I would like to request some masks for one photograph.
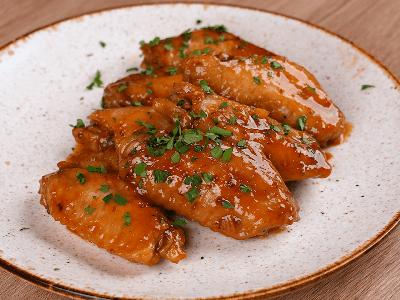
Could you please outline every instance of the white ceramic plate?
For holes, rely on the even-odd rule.
[[[275,295],[306,284],[330,273],[356,258],[382,238],[398,221],[400,203],[399,192],[399,99],[398,82],[385,68],[367,54],[344,40],[314,26],[282,16],[244,8],[195,4],[170,4],[129,7],[82,16],[47,27],[18,40],[0,50],[0,110],[1,114],[0,175],[0,189],[2,193],[0,204],[0,265],[25,278],[63,293],[81,294],[125,298],[196,298]],[[189,28],[199,28],[196,19],[204,20],[201,26],[224,24],[229,31],[304,66],[314,74],[354,127],[352,134],[346,143],[328,150],[335,158],[333,172],[329,178],[295,183],[289,186],[301,205],[301,220],[282,233],[243,241],[235,241],[191,222],[186,226],[188,258],[176,265],[166,261],[151,267],[130,263],[80,239],[54,220],[39,203],[38,182],[42,175],[54,171],[57,163],[68,155],[74,144],[69,125],[88,115],[101,104],[102,89],[86,90],[97,70],[101,71],[103,82],[108,84],[127,74],[126,69],[140,66],[139,41],[174,36]],[[362,84],[372,84],[377,87],[361,91]],[[106,43],[105,49],[99,45],[100,40]]]

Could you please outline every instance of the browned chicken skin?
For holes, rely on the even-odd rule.
[[[227,32],[225,27],[221,26],[215,26],[206,29],[191,31],[186,31],[182,34],[176,37],[165,39],[166,40],[155,39],[149,43],[142,46],[141,48],[144,54],[144,60],[141,67],[145,68],[150,66],[156,68],[162,67],[166,68],[174,66],[179,67],[184,59],[188,57],[194,57],[202,53],[225,53],[232,55],[240,56],[244,57],[252,55],[274,55],[273,53],[252,44],[234,35]]]
[[[117,174],[103,173],[90,173],[84,168],[71,167],[42,177],[40,190],[41,196],[41,202],[55,219],[84,239],[95,244],[113,254],[118,255],[130,261],[150,265],[157,264],[163,257],[175,263],[187,256],[182,248],[185,240],[183,229],[172,225],[159,209],[148,205],[135,191],[134,187],[118,178]],[[100,163],[96,162],[92,164],[99,167]],[[61,166],[68,166],[64,162]]]
[[[200,81],[204,80],[215,93],[247,105],[263,108],[270,112],[270,117],[280,122],[284,122],[294,128],[298,129],[298,118],[302,117],[306,118],[304,130],[311,134],[323,147],[330,141],[340,137],[344,130],[344,116],[322,89],[320,85],[313,75],[303,68],[279,56],[250,58],[244,60],[238,59],[231,59],[224,56],[201,55],[184,61],[181,67],[185,70],[186,80],[200,87]]]
[[[331,171],[331,166],[327,163],[325,155],[313,138],[305,132],[299,131],[280,123],[269,117],[266,110],[258,108],[254,109],[246,105],[243,105],[214,94],[204,93],[202,89],[194,86],[188,83],[175,83],[172,94],[171,99],[176,102],[184,99],[193,105],[187,109],[198,115],[203,110],[208,116],[194,118],[194,122],[193,126],[205,132],[214,126],[218,123],[218,126],[234,133],[232,136],[225,138],[229,141],[235,143],[253,141],[259,143],[264,153],[281,175],[284,181],[301,180],[314,177],[326,177],[330,175]],[[164,102],[156,99],[153,105],[158,105],[158,102]],[[169,109],[164,109],[167,113]]]

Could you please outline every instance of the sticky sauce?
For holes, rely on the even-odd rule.
[[[328,142],[328,144],[326,148],[333,146],[336,146],[341,144],[347,142],[348,138],[350,137],[354,127],[350,122],[346,122],[344,126],[345,128],[344,133],[342,134],[337,138]]]

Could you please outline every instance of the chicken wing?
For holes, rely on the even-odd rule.
[[[326,146],[328,142],[340,137],[343,133],[345,120],[343,114],[322,89],[320,85],[313,75],[303,68],[279,56],[239,59],[232,59],[224,55],[215,56],[209,55],[203,55],[183,61],[182,67],[185,71],[186,80],[198,86],[207,84],[211,90],[220,95],[247,105],[263,108],[270,112],[270,117],[281,123],[285,123],[294,128],[306,131],[314,137],[322,146]]]
[[[301,180],[316,177],[328,177],[331,172],[331,166],[327,163],[325,155],[313,138],[305,132],[296,130],[284,123],[282,124],[270,118],[267,111],[259,108],[255,109],[215,94],[205,93],[202,89],[187,83],[175,83],[171,97],[173,101],[178,102],[183,99],[187,101],[185,106],[193,115],[198,116],[193,118],[193,126],[205,132],[216,125],[235,134],[225,138],[229,141],[235,143],[245,148],[248,141],[258,142],[264,153],[281,175],[284,181]],[[159,106],[167,100],[156,99],[153,105]],[[205,113],[202,117],[201,111]],[[168,112],[168,107],[164,111]]]
[[[194,57],[202,53],[226,53],[243,57],[254,55],[258,56],[267,55],[274,55],[273,53],[252,44],[232,34],[228,33],[225,27],[222,25],[220,26],[208,27],[201,30],[192,31],[188,30],[176,37],[161,40],[157,37],[153,40],[141,47],[144,54],[144,60],[142,64],[143,68],[150,67],[179,67],[184,59],[188,57]]]
[[[42,178],[40,187],[41,203],[54,218],[84,239],[95,244],[99,247],[133,262],[151,265],[158,263],[161,259],[165,258],[175,263],[186,257],[186,253],[182,248],[185,240],[184,233],[182,229],[173,225],[159,209],[151,206],[141,199],[134,187],[120,179],[116,175],[99,171],[93,171],[93,168],[101,169],[98,162],[91,168],[77,168],[62,162],[60,171],[47,175]]]

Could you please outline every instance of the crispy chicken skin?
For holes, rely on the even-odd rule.
[[[146,70],[138,74],[133,74],[128,76],[108,85],[105,89],[103,97],[104,101],[104,108],[112,108],[136,105],[151,105],[153,98],[167,98],[171,91],[173,83],[182,81],[183,74],[177,68],[167,71],[167,69],[155,70],[150,67]]]
[[[233,59],[225,55],[214,56],[210,55],[200,55],[200,56],[188,59],[183,62],[182,67],[185,71],[185,80],[200,87],[200,80],[205,80],[213,91],[220,95],[247,105],[263,108],[270,112],[270,117],[282,123],[284,122],[294,128],[299,129],[297,122],[299,117],[306,116],[305,130],[311,134],[322,146],[326,146],[329,141],[339,138],[344,131],[345,118],[343,114],[322,89],[320,85],[313,75],[303,68],[280,56],[249,58],[243,61],[239,59]]]
[[[54,218],[82,238],[113,254],[118,255],[132,262],[152,265],[158,263],[163,257],[175,263],[185,258],[186,254],[182,247],[185,240],[183,229],[172,225],[160,210],[147,204],[135,191],[134,187],[120,179],[116,174],[90,173],[84,168],[80,168],[73,164],[69,168],[66,162],[59,165],[64,168],[54,173],[43,176],[40,187],[41,203]],[[76,174],[83,174],[85,181],[82,185]],[[109,187],[106,193],[100,190],[105,184]],[[106,195],[112,195],[113,199],[106,203]],[[121,196],[128,201],[121,203]],[[92,165],[97,166],[101,163],[97,162]]]
[[[281,175],[284,181],[301,180],[316,177],[326,177],[330,175],[331,171],[331,166],[327,163],[325,155],[315,140],[304,131],[299,131],[288,126],[280,123],[269,117],[269,113],[266,110],[258,108],[255,109],[215,94],[205,93],[202,89],[187,83],[175,83],[170,99],[175,103],[183,99],[187,101],[182,107],[186,107],[188,111],[192,111],[198,116],[202,109],[208,116],[193,119],[193,126],[205,132],[217,124],[218,122],[218,126],[234,133],[232,136],[226,138],[229,142],[237,143],[243,140],[246,142],[251,141],[259,143],[261,148],[264,153]],[[156,99],[153,105],[159,106],[167,100]],[[169,112],[168,108],[163,111]]]
[[[145,68],[150,66],[156,68],[162,67],[166,68],[174,66],[179,67],[184,58],[197,56],[198,52],[207,53],[226,53],[233,55],[244,57],[252,55],[264,55],[269,56],[274,55],[273,53],[247,42],[236,36],[227,32],[223,26],[215,26],[206,29],[191,31],[186,31],[182,34],[176,37],[158,41],[154,40],[141,47],[144,55],[144,60],[141,67]]]
[[[186,217],[190,220],[199,222],[203,226],[208,227],[212,230],[239,240],[265,234],[271,229],[291,224],[298,219],[297,213],[299,208],[296,201],[271,163],[257,147],[252,148],[252,143],[245,149],[236,148],[233,144],[224,141],[221,145],[223,151],[233,146],[233,151],[229,161],[214,158],[210,152],[217,145],[213,142],[209,142],[207,146],[205,140],[190,144],[190,149],[180,156],[180,160],[175,163],[170,158],[177,150],[166,150],[164,154],[157,157],[151,154],[148,149],[149,144],[142,134],[141,138],[131,137],[122,141],[124,145],[119,146],[122,165],[129,164],[129,168],[120,168],[120,176],[134,185],[140,194],[145,196],[155,203]],[[162,182],[158,179],[156,173],[161,171],[168,175]],[[138,174],[137,167],[146,164],[145,172]],[[205,147],[203,151],[195,152],[195,146]],[[206,182],[206,173],[212,176],[211,182]],[[194,179],[190,182],[191,176],[195,176],[198,181]],[[198,195],[193,199],[189,196],[194,194]],[[136,154],[131,153],[134,148]]]

